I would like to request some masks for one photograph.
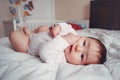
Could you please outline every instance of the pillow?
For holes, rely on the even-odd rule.
[[[71,25],[73,29],[78,30],[84,29],[81,27],[83,26],[73,23],[69,23],[69,22],[67,23]]]

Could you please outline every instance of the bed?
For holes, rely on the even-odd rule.
[[[77,79],[84,80],[113,80],[113,77],[118,78],[114,80],[119,80],[119,77],[118,77],[120,72],[118,72],[120,69],[119,64],[120,66],[120,58],[119,54],[120,50],[120,42],[119,44],[120,37],[118,37],[118,35],[120,32],[120,31],[113,31],[98,29],[85,29],[83,30],[78,30],[77,32],[81,35],[86,36],[90,36],[98,38],[102,40],[106,45],[109,49],[108,60],[104,65],[97,64],[85,66],[81,65],[72,65],[67,63],[63,64],[62,64],[58,67],[54,64],[42,63],[40,60],[40,59],[30,55],[18,52],[15,52],[12,48],[10,43],[7,37],[5,38],[0,39],[0,77],[1,80],[79,80]],[[114,38],[115,37],[117,38]]]
[[[117,30],[110,28],[112,30],[104,29],[106,28],[95,27],[91,27],[89,28],[84,29],[80,30],[77,30],[78,34],[82,35],[83,36],[89,36],[97,38],[101,40],[105,45],[107,49],[107,61],[103,64],[93,64],[85,66],[83,65],[74,65],[67,63],[62,64],[58,66],[59,65],[54,64],[44,63],[41,62],[40,59],[34,56],[33,56],[19,52],[14,51],[9,41],[8,37],[1,38],[0,41],[0,80],[120,80],[120,75],[119,77],[120,71],[120,35],[119,37],[120,32],[120,28],[118,29],[117,27]],[[38,21],[29,21],[31,22],[26,22],[26,24],[30,30],[31,30],[42,23]],[[92,24],[92,20],[91,19],[90,24]],[[48,25],[50,25],[49,23]]]

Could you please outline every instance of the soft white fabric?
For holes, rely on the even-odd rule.
[[[77,32],[73,29],[71,25],[64,22],[62,23],[56,23],[59,24],[61,28],[61,33],[60,31],[59,35],[64,35],[68,33],[72,33],[76,35],[77,35]]]
[[[61,37],[62,36],[58,36],[56,37],[52,40],[51,40],[48,42],[44,44],[43,43],[43,47],[42,45],[39,51],[39,53],[40,57],[43,62],[52,63],[57,63],[57,64],[61,63],[65,63],[66,61],[64,53],[64,49],[68,47],[69,46],[68,42]]]
[[[87,65],[89,66],[77,65],[66,64],[68,63],[60,65],[60,67],[58,69],[56,80],[112,80],[112,79],[111,75],[108,75],[109,71],[107,69],[104,65],[97,64]]]

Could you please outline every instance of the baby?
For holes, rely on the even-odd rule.
[[[30,31],[26,28],[23,28],[23,32],[15,31],[10,34],[9,38],[13,47],[16,51],[25,52],[27,52],[32,55],[39,55],[41,59],[43,62],[58,63],[62,63],[67,62],[69,63],[78,65],[79,64],[89,64],[104,63],[106,59],[106,50],[104,45],[98,40],[94,38],[79,36],[77,34],[75,30],[73,29],[72,29],[71,25],[70,25],[66,23],[58,23],[50,27],[40,27],[36,29],[32,32],[28,32]],[[17,40],[21,39],[20,40],[20,41]],[[38,34],[35,34],[36,33]],[[47,36],[44,36],[45,35]]]
[[[35,30],[31,32],[25,27],[23,27],[23,32],[21,31],[12,31],[9,37],[9,39],[14,49],[19,52],[27,52],[31,54],[32,55],[38,55],[36,56],[40,55],[37,53],[39,53],[39,49],[41,45],[47,42],[59,34],[60,35],[64,35],[70,32],[74,33],[72,34],[77,34],[75,30],[71,27],[72,26],[66,23],[58,23],[56,24],[55,24],[49,27],[47,26],[41,26],[36,29]]]

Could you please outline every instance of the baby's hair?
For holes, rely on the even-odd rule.
[[[98,63],[102,64],[106,61],[106,57],[107,51],[105,46],[101,41],[97,39],[92,37],[87,37],[93,39],[98,43],[101,48],[99,49],[101,50],[100,53],[101,53],[100,62]]]

